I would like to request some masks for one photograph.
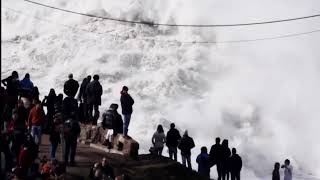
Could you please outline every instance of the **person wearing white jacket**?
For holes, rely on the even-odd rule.
[[[157,130],[154,134],[152,138],[152,142],[154,146],[155,153],[160,156],[162,155],[163,148],[165,143],[166,137],[164,133],[164,131],[162,125],[158,125]]]

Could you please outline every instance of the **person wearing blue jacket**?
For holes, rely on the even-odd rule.
[[[202,147],[201,149],[201,153],[197,156],[196,162],[198,163],[198,173],[203,176],[209,178],[210,178],[210,160],[209,155],[207,151],[207,148],[206,147]]]
[[[20,81],[20,88],[23,90],[31,91],[32,90],[34,86],[32,81],[30,79],[30,74],[28,73],[26,73],[24,78],[22,78],[24,79]]]

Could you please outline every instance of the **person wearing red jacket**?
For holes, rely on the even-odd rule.
[[[24,175],[26,175],[28,171],[31,167],[33,163],[32,153],[28,147],[29,146],[24,146],[23,149],[21,149],[18,160],[18,164],[22,169]]]
[[[43,123],[45,118],[45,114],[40,102],[41,101],[36,101],[35,105],[36,106],[32,108],[29,114],[28,122],[29,124],[29,129],[31,126],[31,134],[35,141],[37,145],[40,145],[41,141],[41,127]]]

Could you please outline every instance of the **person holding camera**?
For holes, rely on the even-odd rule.
[[[290,160],[288,159],[286,159],[285,162],[285,164],[280,167],[283,168],[284,168],[284,180],[292,180],[292,176],[293,168],[290,164]]]

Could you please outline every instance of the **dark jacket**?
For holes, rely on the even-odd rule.
[[[16,110],[18,114],[18,118],[15,120],[14,124],[14,128],[15,130],[19,130],[24,132],[26,129],[26,124],[28,119],[28,115],[29,113],[27,109],[25,107],[21,106],[22,107],[18,107]]]
[[[134,104],[134,100],[133,99],[129,94],[125,93],[121,93],[121,98],[120,98],[122,110],[122,114],[129,115],[127,114],[132,114],[133,111],[132,106]]]
[[[88,104],[101,105],[101,98],[103,90],[101,85],[99,81],[95,80],[91,82],[87,85],[86,92],[88,100]]]
[[[202,153],[200,154],[199,154],[196,160],[196,161],[198,164],[198,170],[199,174],[200,174],[207,177],[210,176],[210,159],[208,154],[206,153]]]
[[[223,161],[223,148],[221,144],[215,144],[211,147],[209,155],[211,162],[215,164],[220,163]]]
[[[166,145],[169,147],[177,147],[180,139],[181,139],[181,136],[178,130],[174,128],[171,128],[168,132],[166,138]]]
[[[86,89],[89,83],[90,83],[86,77],[82,82],[80,88],[78,98],[82,100],[87,98]]]
[[[181,151],[181,154],[185,156],[191,156],[191,149],[195,147],[194,141],[191,137],[184,135],[181,139],[179,144],[178,147]]]
[[[62,105],[62,109],[63,119],[65,121],[68,119],[75,119],[77,120],[78,105],[77,100],[71,97],[66,97],[63,101]]]
[[[118,132],[119,133],[122,134],[123,132],[123,121],[121,116],[116,110],[114,113],[114,120],[112,124],[113,124],[113,128],[115,136]]]
[[[79,87],[79,83],[75,80],[74,79],[70,79],[66,81],[64,85],[64,93],[68,96],[74,97],[75,96],[77,92]]]
[[[50,137],[49,139],[52,144],[57,144],[61,142],[59,130],[58,132],[57,128],[57,124],[54,124],[50,130]]]
[[[242,167],[242,161],[241,157],[237,154],[233,154],[230,158],[230,171],[233,172],[240,172]]]
[[[280,176],[279,169],[274,169],[272,175],[272,180],[280,180]]]
[[[2,80],[2,83],[6,86],[7,92],[9,96],[17,96],[19,92],[20,87],[20,83],[18,79],[16,79],[11,76],[10,76],[7,78]]]

